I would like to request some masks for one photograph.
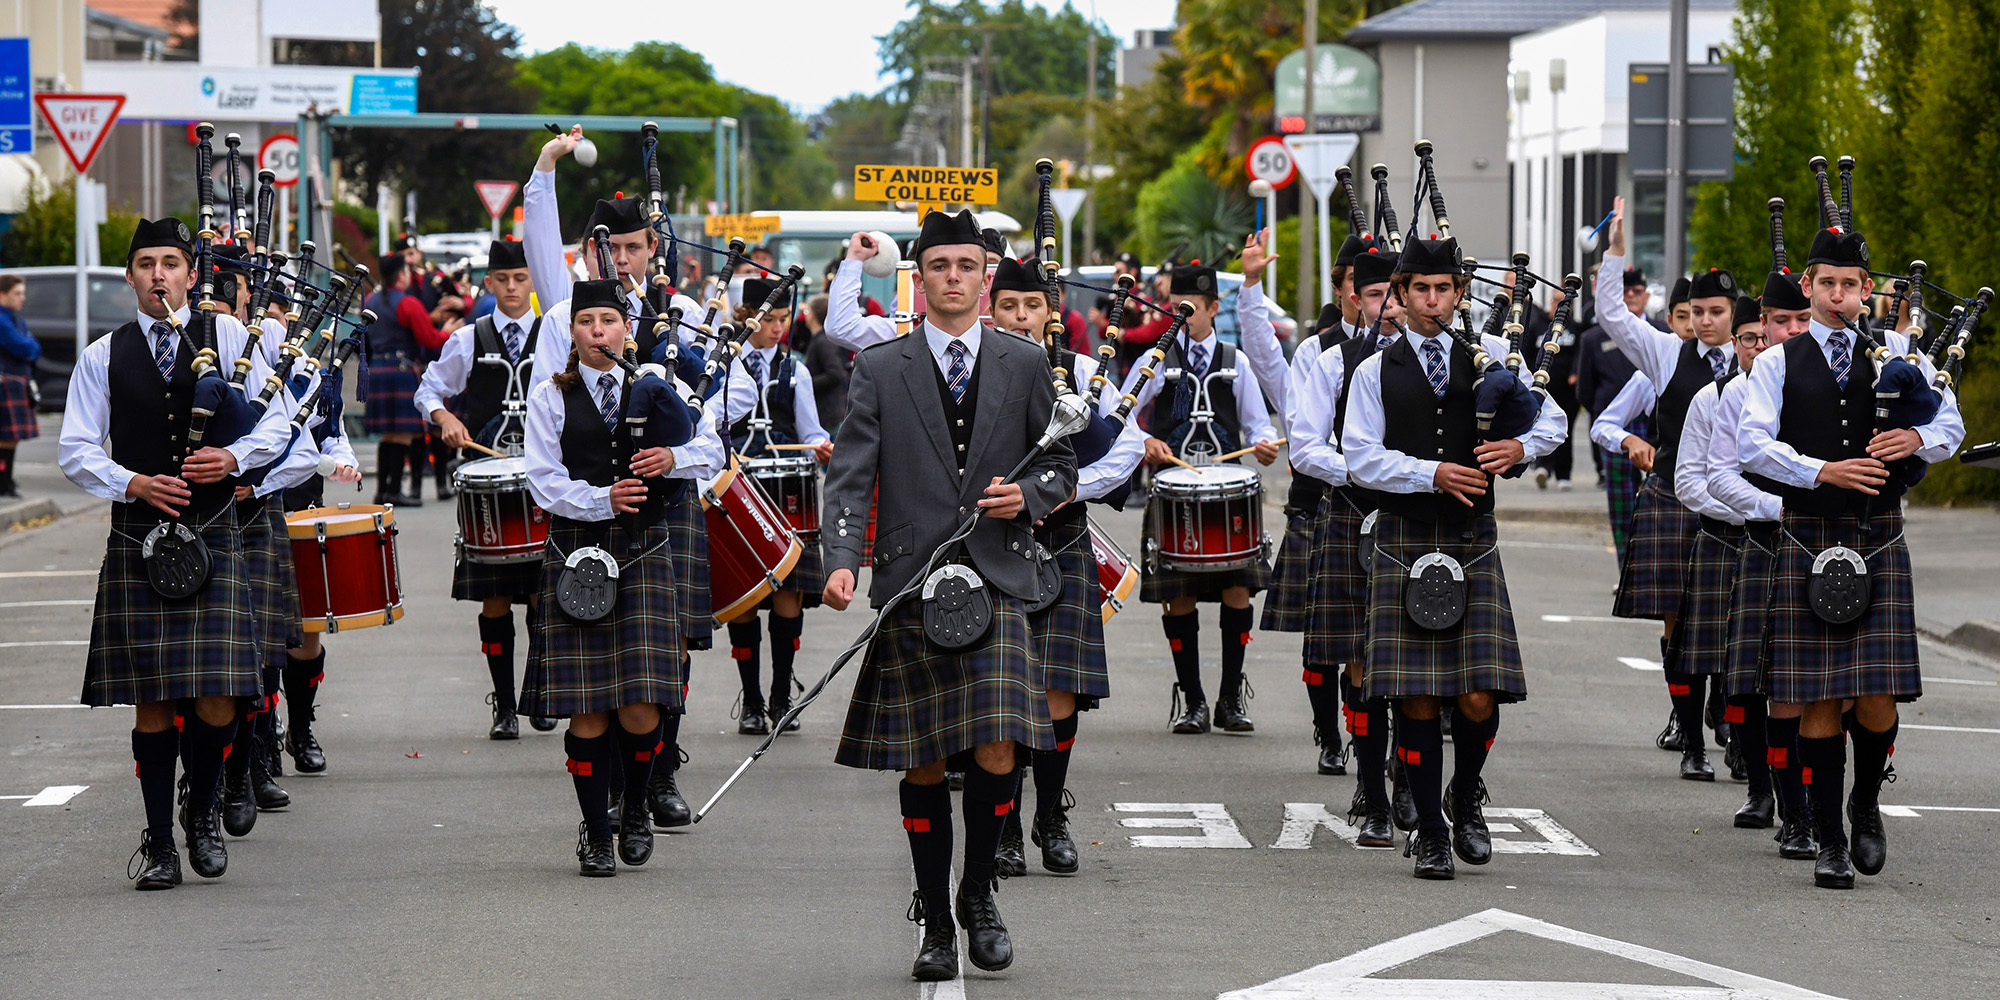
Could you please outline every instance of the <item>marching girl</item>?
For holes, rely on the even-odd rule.
[[[541,656],[530,663],[522,685],[521,708],[532,715],[570,718],[564,744],[585,826],[577,848],[582,876],[605,877],[616,875],[609,807],[611,773],[622,769],[622,805],[616,857],[633,867],[647,862],[654,846],[646,795],[656,753],[662,748],[662,716],[682,714],[685,677],[665,504],[670,490],[686,488],[663,477],[676,463],[671,449],[653,448],[630,454],[626,469],[617,461],[625,377],[599,349],[622,350],[628,330],[627,302],[616,281],[578,281],[569,300],[569,332],[574,343],[565,368],[531,390],[527,405],[526,466],[530,493],[552,518],[539,597],[545,610]]]

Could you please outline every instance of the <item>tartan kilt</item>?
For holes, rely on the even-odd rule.
[[[984,744],[1011,740],[1029,749],[1054,749],[1041,665],[1035,657],[1022,601],[996,592],[993,631],[985,643],[967,652],[949,653],[936,648],[923,634],[920,601],[907,599],[889,611],[865,653],[835,759],[843,766],[884,770],[904,770],[941,761]]]
[[[514,604],[526,604],[530,596],[538,592],[541,584],[542,564],[540,560],[501,564],[477,562],[467,559],[461,547],[457,555],[452,577],[451,596],[456,601],[482,601],[492,598],[509,598]]]
[[[1490,691],[1499,703],[1524,699],[1525,680],[1509,598],[1498,550],[1495,517],[1484,514],[1468,524],[1433,524],[1385,512],[1376,519],[1376,555],[1371,569],[1364,688],[1367,697],[1404,698],[1414,696],[1454,697],[1469,692]],[[1407,565],[1429,551],[1441,551],[1464,564],[1467,589],[1465,617],[1453,628],[1434,632],[1417,626],[1404,609],[1404,591],[1408,578]]]
[[[21,441],[39,437],[37,414],[29,376],[0,375],[0,441]]]
[[[156,510],[140,502],[121,502],[113,505],[112,528],[100,573],[81,701],[90,706],[137,704],[200,697],[258,697],[261,693],[260,651],[242,539],[235,524],[233,503],[226,503],[215,519],[199,532],[213,560],[213,574],[202,590],[185,600],[170,601],[158,595],[148,583],[139,540],[160,520]]]
[[[420,365],[407,359],[394,359],[368,371],[364,423],[365,432],[372,435],[399,433],[425,434],[427,430],[425,418],[416,411],[413,396],[420,383]]]
[[[1730,602],[1745,528],[1703,516],[1689,560],[1687,584],[1666,653],[1667,669],[1693,675],[1724,674],[1727,667],[1727,645]]]
[[[687,650],[706,650],[712,648],[715,625],[712,610],[706,517],[698,499],[697,488],[692,480],[685,480],[688,484],[683,502],[667,504],[665,521],[671,533],[670,549],[676,588],[676,606],[679,619],[678,633]]]
[[[1904,516],[1899,508],[1863,520],[1857,517],[1823,518],[1786,513],[1782,521],[1774,567],[1768,688],[1771,700],[1794,705],[1865,696],[1893,696],[1899,701],[1913,701],[1922,695],[1910,557],[1903,534]],[[1806,589],[1814,555],[1835,544],[1845,544],[1866,556],[1871,588],[1871,604],[1861,619],[1846,625],[1829,625],[1812,614]]]
[[[1726,673],[1725,692],[1732,702],[1763,697],[1770,636],[1772,577],[1777,529],[1777,522],[1751,522],[1746,529],[1731,593],[1727,624]]]
[[[1604,466],[1604,479],[1610,527],[1617,556],[1622,562],[1633,532],[1633,518],[1644,475],[1623,451],[1612,451],[1598,447]]]
[[[1649,476],[1639,493],[1632,521],[1632,534],[1622,558],[1619,588],[1613,612],[1616,617],[1660,620],[1677,613],[1686,584],[1687,567],[1700,517],[1675,499],[1660,475]]]
[[[1303,649],[1304,663],[1325,666],[1356,662],[1361,658],[1367,629],[1368,578],[1358,562],[1359,531],[1366,514],[1355,505],[1347,488],[1341,487],[1329,490],[1322,499],[1312,563],[1311,602]]]
[[[817,541],[807,543],[801,539],[802,551],[792,570],[777,588],[782,591],[792,591],[799,594],[802,608],[820,607],[825,584],[825,575],[823,557]],[[759,605],[759,610],[771,610],[774,604],[769,597]]]
[[[542,568],[541,604],[546,610],[523,680],[519,702],[522,713],[549,718],[612,710],[626,705],[652,703],[669,715],[682,712],[684,704],[684,658],[677,626],[675,566],[667,551],[671,531],[661,522],[641,534],[642,557],[632,559],[625,529],[610,521],[608,535],[604,531],[605,522],[581,522],[557,516],[552,521]],[[577,623],[560,610],[555,591],[566,557],[577,548],[599,544],[620,560],[618,599],[610,615],[596,623]]]
[[[1110,692],[1102,613],[1102,594],[1085,519],[1079,519],[1049,528],[1040,542],[1055,553],[1062,589],[1060,598],[1047,609],[1028,615],[1029,628],[1048,689],[1066,691],[1093,699],[1107,697]]]
[[[1143,602],[1163,604],[1182,597],[1192,597],[1201,602],[1220,602],[1225,589],[1240,586],[1248,588],[1250,595],[1254,596],[1272,586],[1272,571],[1261,555],[1249,566],[1238,569],[1215,572],[1191,572],[1161,567],[1149,570],[1144,558],[1140,558],[1141,580],[1139,600]],[[1148,503],[1143,523],[1142,538],[1152,538],[1154,533],[1152,505]]]
[[[303,645],[304,633],[290,551],[289,532],[273,524],[274,503],[268,498],[255,498],[238,504],[236,514],[246,569],[250,585],[255,628],[262,664],[283,665],[286,661],[286,649]],[[281,510],[276,516],[277,525],[284,524]]]
[[[1309,616],[1313,550],[1316,541],[1318,518],[1314,511],[1288,515],[1284,534],[1279,544],[1269,592],[1262,609],[1259,627],[1263,631],[1305,632]]]

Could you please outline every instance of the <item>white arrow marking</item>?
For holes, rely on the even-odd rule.
[[[1253,846],[1242,834],[1223,803],[1141,803],[1114,803],[1112,808],[1117,812],[1151,813],[1179,812],[1192,814],[1188,817],[1137,817],[1118,820],[1121,826],[1138,829],[1155,828],[1198,828],[1202,833],[1197,836],[1172,836],[1134,835],[1129,838],[1134,847],[1155,848],[1198,848],[1249,849]]]
[[[84,785],[48,786],[22,803],[24,807],[49,806],[57,806],[65,804],[90,786]]]
[[[1618,661],[1634,670],[1649,671],[1658,671],[1663,669],[1661,662],[1637,657],[1618,657]]]

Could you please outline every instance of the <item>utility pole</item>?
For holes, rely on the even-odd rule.
[[[1686,101],[1687,79],[1686,52],[1688,40],[1688,0],[1670,0],[1670,27],[1667,111],[1665,204],[1664,209],[1664,271],[1667,276],[1678,277],[1685,269],[1686,171]]]
[[[960,114],[960,164],[969,167],[973,165],[972,92],[972,58],[968,56],[963,59],[960,92],[961,101]]]
[[[1304,184],[1295,185],[1300,199],[1299,262],[1295,316],[1308,325],[1317,316],[1319,303],[1313,301],[1316,287],[1315,237],[1304,210],[1306,194]],[[1316,134],[1316,114],[1314,104],[1316,76],[1318,33],[1318,0],[1304,0],[1304,68],[1303,107],[1304,133]]]
[[[982,32],[982,45],[980,58],[981,74],[980,103],[980,117],[981,129],[976,166],[986,167],[992,140],[990,109],[992,86],[992,49],[993,37],[991,27],[986,27]]]
[[[1095,181],[1094,158],[1096,79],[1098,60],[1098,32],[1093,3],[1093,8],[1087,52],[1085,107],[1084,116],[1084,186],[1089,191],[1084,206],[1082,257],[1068,262],[1072,268],[1090,262],[1095,247],[1094,192]]]

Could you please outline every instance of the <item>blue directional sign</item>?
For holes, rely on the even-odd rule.
[[[370,74],[358,73],[353,76],[348,113],[360,115],[383,114],[415,114],[417,110],[417,79],[413,76],[389,74]]]
[[[34,146],[34,111],[32,97],[29,39],[24,37],[0,38],[0,153],[32,153]]]

